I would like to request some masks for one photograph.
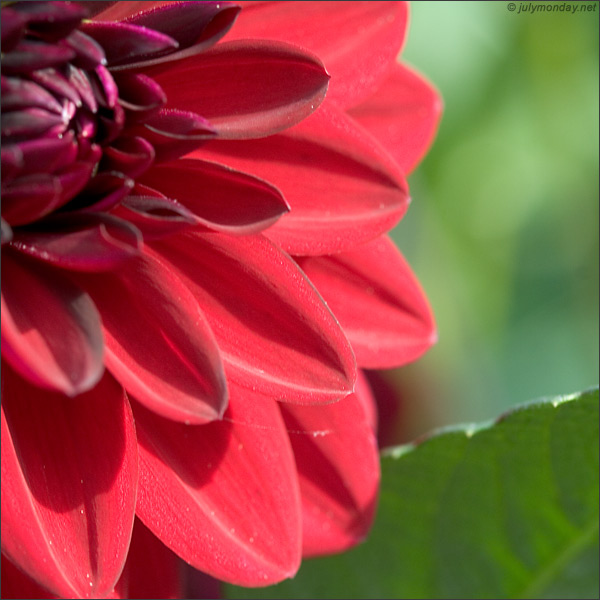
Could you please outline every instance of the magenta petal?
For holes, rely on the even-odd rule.
[[[220,418],[227,405],[227,390],[222,361],[212,333],[202,316],[200,307],[183,282],[173,274],[172,269],[152,256],[145,255],[132,259],[117,272],[77,277],[91,295],[102,314],[106,346],[106,365],[127,391],[152,410],[170,419],[195,423],[202,423]]]
[[[1,183],[4,191],[5,186],[16,177],[24,165],[23,156],[22,152],[17,144],[5,144],[0,150],[0,164],[2,179]]]
[[[196,216],[198,222],[213,230],[234,234],[245,234],[256,233],[271,225],[283,214],[289,210],[288,206],[278,190],[265,181],[215,163],[200,160],[180,159],[173,162],[156,166],[141,178],[141,182],[158,190],[167,196],[180,202]],[[197,181],[202,181],[201,189],[197,185]]]
[[[377,236],[393,227],[408,208],[408,187],[401,172],[393,160],[373,138],[344,113],[326,104],[317,112],[295,127],[276,136],[250,142],[211,142],[191,156],[217,161],[265,179],[281,190],[292,210],[267,231],[266,235],[292,254],[301,255],[326,254],[343,251]]]
[[[111,67],[127,63],[147,56],[158,55],[177,49],[178,43],[173,38],[153,30],[125,23],[94,21],[87,21],[82,24],[80,29],[100,44],[105,51],[107,64]]]
[[[423,291],[404,258],[389,238],[383,236],[350,252],[327,257],[315,257],[299,259],[300,266],[322,295],[340,322],[352,345],[359,366],[367,368],[387,368],[399,366],[417,359],[436,341],[437,337],[433,316]]]
[[[68,395],[75,395],[89,389],[95,385],[103,373],[103,341],[99,314],[88,295],[77,288],[59,273],[47,267],[17,256],[6,250],[2,254],[3,280],[12,285],[4,285],[2,291],[2,356],[23,376],[39,386],[60,391]]]
[[[194,567],[225,581],[248,586],[267,585],[291,576],[296,572],[300,561],[300,508],[295,466],[288,438],[275,402],[245,402],[244,398],[232,395],[231,402],[223,421],[201,426],[186,426],[163,419],[138,406],[134,406],[140,453],[140,492],[138,497],[137,514],[149,529],[170,548]],[[244,420],[242,425],[237,423],[238,416]]]
[[[395,64],[380,88],[365,102],[349,111],[354,118],[377,138],[396,160],[405,173],[411,172],[425,154],[432,141],[438,126],[442,110],[442,100],[434,87],[421,76],[404,65]]]
[[[332,2],[320,1],[316,2],[255,2],[245,6],[230,34],[230,39],[249,38],[263,38],[288,42],[304,48],[320,57],[332,78],[327,99],[342,107],[353,106],[368,96],[398,55],[405,37],[408,14],[408,2],[373,1],[367,2]]]
[[[21,252],[63,268],[74,270],[95,272],[117,268],[124,262],[141,251],[142,239],[140,232],[128,222],[111,215],[103,214],[85,213],[83,214],[70,214],[49,219],[44,225],[51,226],[49,230],[26,229],[20,232],[17,240],[13,241],[13,247]]]
[[[183,591],[181,571],[182,561],[147,529],[138,517],[135,521],[131,543],[123,572],[110,598],[125,599],[141,598],[148,599],[183,598]]]
[[[202,54],[171,63],[161,64],[144,69],[145,73],[155,78],[168,96],[169,107],[195,112],[208,119],[222,138],[234,139],[257,138],[269,135],[295,124],[314,111],[324,98],[329,78],[319,59],[296,47],[276,42],[254,40],[219,44]]]
[[[377,502],[379,479],[379,458],[375,435],[362,403],[356,396],[364,389],[360,385],[355,393],[335,404],[317,407],[279,405],[288,429],[298,471],[303,510],[303,556],[314,556],[343,551],[364,540],[373,520]]]
[[[32,387],[7,368],[2,370],[2,552],[41,585],[62,597],[105,597],[113,589],[125,562],[133,525],[137,489],[138,463],[136,438],[132,413],[122,388],[108,375],[90,392],[73,399]]]
[[[177,236],[152,244],[192,292],[199,303],[215,335],[225,363],[228,379],[244,387],[286,401],[302,403],[319,403],[335,401],[352,391],[356,375],[354,358],[344,334],[331,312],[294,262],[261,235],[241,237],[212,233],[186,232]]]

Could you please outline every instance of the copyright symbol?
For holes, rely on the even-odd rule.
[[[510,2],[507,6],[508,10],[512,12],[515,11],[516,7],[516,4],[512,2]]]

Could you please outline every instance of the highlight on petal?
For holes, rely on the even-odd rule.
[[[3,364],[2,375],[2,552],[39,584],[61,597],[104,597],[112,591],[125,563],[133,525],[138,474],[137,444],[132,413],[122,388],[107,374],[93,390],[73,399],[33,387]]]
[[[379,89],[363,103],[351,109],[348,113],[371,133],[391,154],[405,173],[410,173],[422,159],[432,142],[438,127],[442,111],[442,100],[436,89],[421,75],[402,64],[394,64]]]
[[[8,249],[2,252],[2,275],[5,281],[10,281],[12,285],[3,285],[1,298],[2,314],[1,329],[3,358],[17,371],[34,384],[73,396],[90,389],[98,382],[103,372],[103,340],[100,317],[96,308],[90,297],[74,285],[59,272],[18,255]]]
[[[182,598],[183,594],[181,573],[182,561],[150,532],[138,518],[135,521],[131,543],[123,572],[110,598],[129,599],[151,599]]]
[[[297,466],[303,510],[303,556],[307,557],[343,551],[364,540],[373,520],[377,502],[379,479],[379,458],[376,440],[371,420],[365,409],[366,404],[373,401],[369,398],[360,399],[358,395],[370,392],[363,376],[359,374],[357,392],[332,405],[315,407],[298,406],[279,404],[288,431]]]
[[[399,366],[417,359],[438,339],[432,313],[422,289],[403,256],[387,236],[381,237],[352,251],[331,256],[299,258],[298,263],[322,295],[340,322],[355,352],[358,365],[367,368],[386,368]]]
[[[317,2],[252,2],[245,5],[227,39],[264,38],[288,42],[313,52],[320,57],[332,78],[326,100],[344,108],[353,106],[368,96],[398,55],[405,39],[408,17],[408,4],[404,2],[373,1],[365,2],[332,2],[321,1]]]
[[[280,400],[301,403],[321,403],[334,401],[351,393],[356,375],[354,357],[342,329],[324,302],[294,262],[263,236],[236,237],[215,233],[190,232],[152,243],[153,247],[195,296],[215,336],[225,364],[228,380]]]
[[[139,181],[158,190],[168,197],[175,199],[196,215],[198,223],[216,231],[234,234],[244,234],[257,233],[273,224],[280,216],[290,209],[280,192],[268,182],[213,162],[183,158],[173,162],[156,166]]]
[[[246,402],[243,397],[232,393],[229,407],[222,421],[202,426],[187,426],[162,419],[138,405],[134,405],[140,455],[140,487],[136,514],[154,534],[188,563],[208,574],[231,583],[248,586],[268,585],[294,575],[300,563],[301,536],[300,503],[294,460],[285,428],[275,402]],[[243,418],[244,424],[237,424],[238,415]]]
[[[296,47],[278,42],[253,40],[222,43],[199,55],[174,62],[154,65],[143,69],[144,73],[155,79],[168,96],[168,107],[200,114],[217,130],[219,137],[230,139],[252,139],[267,136],[293,125],[312,113],[323,100],[328,84],[329,77],[319,59]]]
[[[401,172],[393,160],[371,136],[340,110],[324,105],[314,114],[292,129],[263,140],[245,141],[211,141],[203,148],[192,153],[190,157],[217,160],[232,167],[265,179],[281,190],[292,210],[265,233],[287,252],[298,255],[326,254],[343,251],[377,236],[392,228],[404,214],[408,206],[408,187]]]
[[[211,329],[203,317],[198,303],[183,281],[174,274],[171,268],[145,252],[140,256],[132,259],[123,267],[113,273],[102,273],[89,276],[81,274],[77,279],[94,300],[102,314],[106,351],[105,365],[127,391],[152,410],[170,419],[194,423],[204,423],[221,417],[227,405],[227,390],[223,364]]]

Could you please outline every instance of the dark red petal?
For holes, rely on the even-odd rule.
[[[18,141],[42,135],[52,130],[64,129],[67,126],[63,115],[40,108],[34,107],[2,113],[1,120],[2,136],[3,140]]]
[[[165,93],[155,81],[146,75],[138,73],[128,73],[114,73],[114,81],[118,87],[119,95],[119,101],[123,107],[131,111],[140,112],[147,112],[161,107],[167,100]]]
[[[106,171],[96,175],[90,181],[85,190],[85,194],[76,200],[74,205],[68,208],[96,213],[109,210],[120,202],[133,188],[134,182],[131,178],[117,171]]]
[[[156,161],[161,162],[173,160],[192,151],[216,135],[216,131],[206,119],[196,113],[171,109],[162,109],[144,120],[144,124],[133,127],[130,131],[142,136],[152,144],[156,153]]]
[[[138,406],[134,407],[140,447],[140,492],[138,497],[137,514],[150,530],[169,547],[192,566],[222,580],[246,586],[268,585],[294,575],[300,564],[300,508],[295,466],[288,438],[275,402],[245,402],[243,397],[233,395],[223,421],[201,426],[186,426],[163,419]]]
[[[364,539],[372,523],[377,502],[379,479],[379,458],[375,435],[361,401],[353,394],[335,404],[317,407],[308,407],[285,405],[280,406],[290,437],[298,471],[303,509],[303,556],[323,555],[345,550]]]
[[[127,18],[127,22],[159,31],[175,39],[179,44],[179,51],[168,59],[180,58],[183,50],[195,45],[196,52],[206,49],[214,44],[228,32],[240,10],[239,6],[231,2],[201,2],[190,1],[169,3],[163,6],[156,6],[138,13]]]
[[[130,222],[142,232],[144,240],[151,240],[170,235],[197,224],[197,218],[186,208],[175,200],[167,198],[158,192],[140,184],[136,184],[133,192],[114,209],[112,213]]]
[[[117,171],[131,178],[137,178],[151,166],[155,157],[155,152],[153,147],[148,141],[141,137],[122,137],[118,139],[111,145],[104,148],[102,160],[99,168],[102,170],[110,170]]]
[[[87,16],[87,12],[84,7],[76,3],[68,3],[56,1],[54,2],[25,2],[17,4],[13,7],[16,10],[26,19],[28,28],[44,39],[51,41],[60,40],[80,24],[80,21]]]
[[[170,419],[195,423],[202,423],[220,418],[227,405],[227,390],[222,361],[211,330],[203,318],[198,303],[182,281],[174,275],[170,266],[159,261],[153,256],[144,255],[130,260],[125,266],[116,272],[78,278],[101,311],[106,341],[106,365],[127,391],[152,410]]]
[[[60,205],[62,188],[58,177],[46,174],[39,174],[20,178],[12,181],[10,187],[2,192],[2,217],[9,223],[14,226],[27,224],[40,218],[49,213]]]
[[[23,156],[23,166],[19,175],[29,175],[37,173],[51,173],[58,169],[62,169],[74,162],[77,156],[77,145],[72,132],[69,132],[61,138],[41,138],[20,143],[19,146]]]
[[[0,22],[1,26],[1,49],[3,54],[7,53],[13,49],[23,37],[25,30],[26,20],[24,16],[19,14],[8,6],[4,6],[2,12],[2,18]]]
[[[280,216],[290,209],[278,190],[263,180],[212,162],[184,158],[167,164],[154,166],[148,173],[141,178],[141,182],[158,190],[168,197],[176,199],[195,214],[199,223],[213,230],[234,234],[246,234],[257,233],[273,224]],[[198,186],[200,180],[202,185]]]
[[[171,63],[160,64],[144,69],[145,73],[156,79],[167,94],[169,107],[195,112],[207,118],[222,138],[235,139],[264,137],[291,126],[304,118],[314,111],[324,98],[329,78],[319,59],[298,48],[277,42],[255,40],[219,44],[202,54]]]
[[[139,519],[136,519],[126,564],[113,593],[109,598],[136,599],[151,599],[182,598],[183,594],[181,573],[182,569],[182,561],[150,532]]]
[[[280,189],[292,210],[267,231],[266,235],[292,254],[326,254],[342,251],[373,238],[394,226],[406,211],[408,204],[408,187],[396,164],[371,136],[342,112],[330,106],[322,106],[317,112],[295,127],[281,134],[266,139],[249,142],[211,142],[192,156],[221,162],[265,179]]]
[[[53,599],[58,597],[44,588],[37,584],[35,581],[20,570],[8,559],[2,553],[1,558],[1,587],[3,599],[21,599],[25,598],[46,599]]]
[[[80,28],[83,32],[98,42],[106,54],[106,60],[109,67],[124,64],[145,57],[163,53],[177,49],[178,43],[169,36],[153,30],[125,23],[94,21],[87,21],[82,24]]]
[[[133,525],[138,474],[137,446],[133,418],[129,404],[121,387],[107,374],[92,391],[73,399],[33,387],[2,365],[2,552],[41,585],[62,597],[105,597],[113,589],[125,562]]]
[[[1,101],[3,111],[13,110],[17,108],[38,107],[60,115],[62,111],[62,107],[55,97],[43,87],[31,81],[16,77],[1,77],[1,90],[2,94]]]
[[[24,164],[22,152],[17,144],[5,144],[0,150],[0,165],[2,178],[1,182],[3,191],[7,184],[14,179],[22,168]]]
[[[72,102],[78,107],[82,106],[81,98],[77,92],[62,73],[56,69],[51,68],[36,71],[30,74],[30,78],[51,92],[55,93],[59,97],[63,97]]]
[[[103,342],[100,317],[90,297],[72,284],[59,272],[5,250],[2,254],[2,356],[23,376],[38,385],[74,396],[91,388],[98,382],[103,372]]]
[[[354,118],[377,138],[396,160],[405,173],[411,172],[425,154],[433,139],[438,126],[442,110],[442,100],[435,88],[421,76],[402,64],[395,64],[380,88],[365,102],[349,111]]]
[[[256,2],[244,7],[228,39],[251,38],[264,38],[288,42],[307,49],[320,57],[332,78],[327,98],[342,107],[353,106],[368,96],[400,52],[406,34],[408,11],[406,2],[338,2]]]
[[[106,64],[105,54],[102,46],[92,38],[81,31],[75,30],[65,39],[64,44],[73,50],[77,54],[71,62],[77,67],[84,69],[93,69],[101,65]]]
[[[433,316],[424,293],[406,261],[390,239],[383,236],[350,252],[327,257],[315,257],[299,259],[300,266],[322,295],[340,322],[353,347],[359,366],[367,368],[386,368],[399,366],[417,359],[436,341],[437,337]]]
[[[76,55],[74,51],[68,47],[55,44],[51,44],[36,40],[28,40],[21,40],[12,51],[7,53],[2,56],[2,69],[5,74],[24,73],[50,67],[58,66],[74,58]]]
[[[139,253],[142,247],[142,237],[139,231],[128,222],[111,215],[90,213],[78,214],[73,213],[48,219],[45,223],[43,230],[27,229],[20,231],[17,239],[13,241],[12,246],[21,252],[59,267],[73,270],[94,272],[108,270],[120,267],[124,262]]]
[[[292,260],[262,236],[237,237],[214,233],[185,232],[175,237],[152,244],[185,283],[197,299],[215,335],[225,363],[228,379],[243,386],[285,401],[304,403],[330,402],[345,396],[352,391],[356,374],[353,354],[339,325],[323,301]]]

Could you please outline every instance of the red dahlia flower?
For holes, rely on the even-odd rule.
[[[434,324],[426,300],[403,258],[384,234],[401,218],[409,202],[405,175],[423,155],[438,123],[439,101],[431,87],[409,68],[394,62],[406,35],[407,5],[395,2],[262,2],[237,5],[226,2],[14,2],[2,7],[2,572],[4,596],[127,597],[178,596],[180,559],[218,579],[249,586],[272,584],[297,572],[301,557],[344,550],[364,538],[373,519],[379,478],[374,401],[359,368],[386,368],[414,360],[434,342]]]

